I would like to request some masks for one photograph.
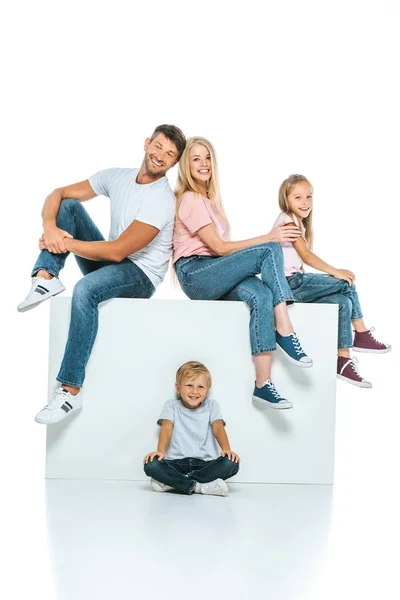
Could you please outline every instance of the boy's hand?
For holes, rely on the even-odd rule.
[[[221,451],[220,455],[223,457],[226,456],[233,462],[235,462],[239,463],[240,461],[240,457],[235,453],[229,450],[230,451]]]
[[[155,457],[158,456],[158,460],[160,461],[165,458],[165,454],[155,451],[157,452],[152,452],[146,455],[143,460],[144,464],[147,464],[149,461],[149,459],[151,463]]]

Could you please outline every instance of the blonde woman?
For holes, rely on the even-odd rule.
[[[377,341],[372,334],[373,328],[369,330],[365,326],[357,292],[354,285],[355,275],[346,269],[338,269],[328,264],[312,252],[313,230],[312,226],[313,190],[309,181],[302,175],[291,175],[281,184],[279,192],[279,205],[281,212],[275,223],[275,226],[288,223],[288,226],[298,225],[302,235],[295,240],[283,243],[284,268],[286,276],[296,302],[308,302],[337,304],[339,308],[337,378],[360,387],[369,388],[373,386],[361,376],[357,368],[356,359],[351,358],[350,349],[360,352],[385,353],[391,351],[391,346]],[[302,270],[304,263],[326,274],[306,273]],[[352,328],[354,328],[354,343]]]
[[[312,367],[312,360],[304,352],[294,330],[288,315],[286,303],[294,300],[283,271],[283,257],[280,242],[294,242],[301,234],[296,225],[274,227],[270,233],[242,241],[231,241],[228,221],[221,201],[215,152],[210,142],[204,138],[196,137],[189,139],[180,161],[177,185],[175,192],[177,200],[177,212],[174,236],[174,267],[181,287],[189,298],[203,300],[217,300],[243,301],[250,307],[250,339],[256,374],[256,379],[253,398],[259,404],[278,409],[292,408],[292,403],[281,396],[271,380],[271,369],[272,353],[278,346],[288,360],[300,367]]]

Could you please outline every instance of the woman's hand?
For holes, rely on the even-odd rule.
[[[277,242],[281,244],[296,241],[301,235],[300,229],[293,223],[291,222],[289,223],[281,223],[272,229],[266,236],[266,242]]]
[[[160,452],[155,451],[157,452],[152,452],[148,454],[144,457],[143,463],[146,464],[150,461],[151,463],[155,457],[158,456],[158,461],[160,461],[165,458],[165,454]]]
[[[354,283],[355,279],[355,275],[351,271],[344,269],[335,269],[335,270],[332,275],[336,278],[338,279],[342,279],[346,281],[351,285]]]
[[[45,227],[41,240],[43,240],[43,243],[39,245],[41,250],[45,249],[52,253],[58,254],[67,252],[66,251],[64,239],[69,238],[73,239],[73,236],[69,233],[55,226],[50,227]]]
[[[240,463],[240,457],[235,453],[229,450],[229,451],[224,450],[226,451],[221,451],[220,456],[221,454],[221,457],[227,456],[232,462]]]

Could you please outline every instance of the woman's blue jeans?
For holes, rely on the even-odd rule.
[[[77,262],[84,276],[75,286],[72,299],[69,333],[64,356],[57,380],[67,385],[81,387],[85,377],[85,368],[90,356],[98,328],[98,304],[116,297],[127,298],[150,298],[155,290],[151,281],[137,265],[128,259],[118,263],[103,261],[95,261],[75,256]],[[64,199],[61,203],[56,222],[58,227],[70,233],[76,239],[83,241],[102,241],[104,238],[81,203],[73,199]],[[69,253],[55,254],[42,250],[32,271],[32,277],[42,268],[57,278]]]
[[[239,469],[239,464],[230,460],[227,456],[208,461],[194,458],[173,459],[175,460],[163,459],[160,462],[156,456],[151,463],[150,461],[144,465],[144,470],[146,474],[157,481],[168,485],[185,494],[191,494],[194,490],[196,482],[205,483],[212,481],[218,478],[225,480],[235,475]]]
[[[353,344],[352,321],[363,317],[357,292],[355,286],[349,284],[344,280],[335,278],[329,275],[299,272],[287,278],[294,297],[296,302],[309,303],[318,303],[337,304],[339,308],[338,337],[338,349],[351,348]]]
[[[199,300],[214,300],[243,301],[250,307],[250,339],[252,354],[255,355],[276,350],[276,343],[274,313],[274,307],[284,302],[293,302],[293,296],[283,271],[283,258],[281,246],[277,243],[271,242],[239,251],[220,257],[193,256],[180,258],[175,264],[176,273],[182,289],[190,299]],[[257,277],[260,273],[261,279]]]

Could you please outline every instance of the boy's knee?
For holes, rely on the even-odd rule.
[[[227,479],[235,475],[236,475],[239,470],[239,463],[231,461],[227,456],[225,456],[221,459],[220,464],[220,465],[223,475],[223,477]]]
[[[159,463],[163,461],[158,461],[158,459],[154,457],[153,461],[149,461],[145,464],[144,465],[144,471],[147,476],[154,477],[154,474],[158,472],[159,467]]]

